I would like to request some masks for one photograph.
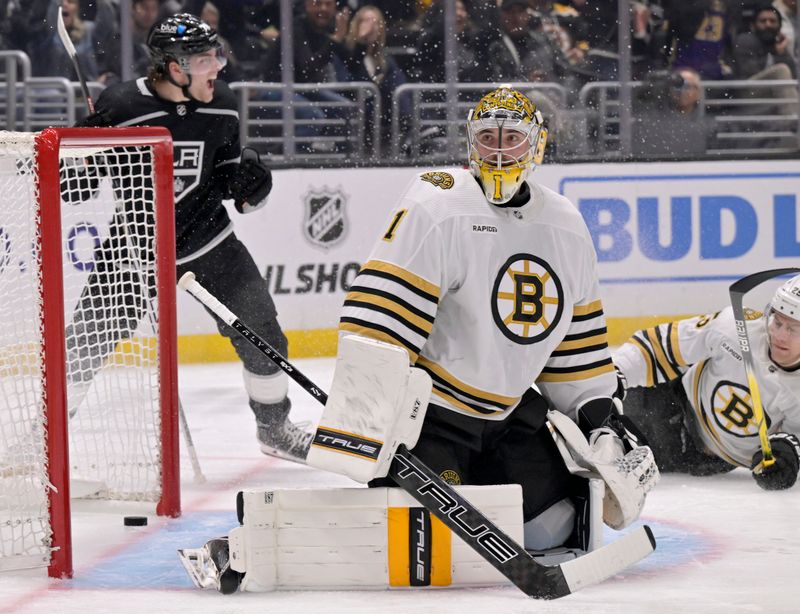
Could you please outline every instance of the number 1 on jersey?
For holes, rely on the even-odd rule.
[[[395,214],[389,227],[387,231],[382,238],[384,241],[391,242],[395,237],[395,232],[399,224],[404,217],[407,213],[407,209],[401,209]]]

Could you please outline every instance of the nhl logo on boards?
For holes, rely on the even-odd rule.
[[[347,222],[345,215],[345,209],[347,197],[340,188],[334,190],[324,187],[319,190],[312,188],[304,197],[304,204],[305,210],[303,226],[304,235],[311,243],[324,248],[332,247],[341,241],[346,236]]]

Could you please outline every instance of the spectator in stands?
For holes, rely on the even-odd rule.
[[[293,48],[294,82],[299,83],[320,83],[333,82],[342,75],[345,54],[344,39],[348,31],[350,15],[349,7],[337,12],[336,0],[304,0],[302,10],[298,11],[293,22]],[[352,105],[349,99],[330,89],[317,89],[294,95],[294,115],[300,122],[296,134],[303,137],[347,137],[349,128],[346,124],[352,119]],[[279,35],[270,46],[263,63],[262,77],[265,82],[280,82],[282,78],[281,45]],[[332,151],[334,146],[330,140],[318,139],[310,142],[315,151]],[[345,125],[333,126],[329,125],[321,129],[313,123],[325,119],[344,120]],[[281,100],[281,91],[268,91],[259,97],[265,100],[274,102]],[[322,103],[322,107],[308,105],[308,101]],[[337,64],[340,72],[337,78]]]
[[[697,156],[705,152],[716,131],[714,119],[706,116],[702,104],[702,85],[699,73],[692,68],[682,67],[669,72],[663,71],[652,73],[639,91],[634,106],[635,115],[632,133],[633,140],[632,147],[634,155],[668,157]]]
[[[727,0],[693,0],[689,1],[673,1],[665,11],[669,36],[668,43],[672,51],[672,68],[690,67],[697,71],[703,80],[720,80],[731,75],[731,71],[726,62],[730,40],[729,32],[731,28],[728,13]]]
[[[160,7],[158,0],[131,0],[131,17],[133,53],[132,62],[130,69],[134,77],[146,76],[150,62],[150,57],[146,42],[149,31],[153,24],[158,20]],[[108,84],[120,81],[122,77],[122,64],[119,24],[119,6],[113,3],[105,9],[107,17],[103,18],[114,23],[114,27],[98,29],[98,46],[101,52],[98,58],[100,72],[105,74],[104,80]]]
[[[227,60],[227,64],[219,73],[219,78],[228,83],[245,80],[240,65],[227,39],[218,35],[218,41],[221,47],[221,52]],[[200,16],[200,19],[208,24],[215,30],[219,31],[220,11],[213,2],[208,1],[204,3]]]
[[[386,22],[383,13],[376,7],[366,4],[356,12],[350,24],[349,31],[345,40],[345,66],[347,70],[347,78],[354,81],[368,81],[374,83],[380,90],[382,113],[381,121],[383,137],[387,136],[390,125],[392,104],[392,95],[395,89],[407,82],[406,76],[392,57],[386,54]],[[401,123],[406,122],[412,112],[410,100],[404,97],[400,102],[399,110]]]
[[[774,0],[773,4],[779,11],[782,19],[781,34],[786,38],[788,46],[787,48],[796,61],[800,55],[800,45],[798,45],[798,40],[795,34],[795,25],[797,22],[797,0]]]
[[[752,31],[741,34],[736,38],[732,56],[734,75],[736,79],[761,80],[781,80],[796,79],[797,74],[796,64],[789,51],[788,41],[781,32],[782,17],[779,11],[771,4],[764,4],[757,9],[752,26]],[[796,87],[790,86],[755,87],[744,94],[757,98],[771,98],[782,99],[781,103],[762,109],[765,113],[776,112],[785,115],[792,115],[798,112],[798,97]],[[748,114],[755,109],[749,108]]]
[[[31,63],[33,76],[45,76],[64,77],[71,81],[77,81],[78,77],[54,25],[57,19],[58,4],[54,2],[50,5],[46,18],[51,27],[38,31],[38,36],[30,37],[28,49],[30,56],[36,60]],[[76,49],[78,62],[87,81],[97,80],[99,73],[94,53],[94,40],[95,26],[94,22],[81,20],[80,15],[80,0],[64,0],[61,5],[64,24],[68,35]]]
[[[343,43],[349,24],[349,8],[337,12],[336,0],[304,0],[303,9],[299,11],[294,20],[293,37],[295,82],[300,83],[321,83],[334,81],[335,69],[333,63],[334,57],[341,59],[345,54]],[[265,59],[263,75],[265,81],[281,81],[280,38],[276,37],[275,41]]]
[[[585,46],[586,62],[595,80],[604,81],[612,81],[618,78],[619,51],[618,34],[618,0],[568,0],[568,4],[580,15],[579,29],[573,36],[580,47]],[[666,65],[665,55],[662,50],[664,42],[663,25],[663,0],[639,0],[630,2],[631,14],[631,52],[632,74],[634,79],[643,79],[652,70],[663,69]],[[554,12],[561,22],[559,4],[554,2]],[[564,27],[570,30],[569,22],[564,22]]]
[[[219,34],[228,40],[231,51],[236,58],[244,75],[250,80],[258,80],[264,55],[279,35],[280,15],[279,6],[281,0],[215,0],[215,5],[223,17],[219,23]],[[199,16],[207,0],[184,0],[182,11]]]
[[[479,28],[471,19],[467,6],[463,0],[455,0],[456,65],[459,82],[482,82],[494,80],[495,76],[492,70],[493,64],[489,59],[488,50],[490,43],[498,37],[496,18]],[[423,17],[421,31],[416,45],[417,51],[413,64],[413,78],[418,81],[428,83],[440,83],[445,81],[444,19],[444,2],[438,0]]]
[[[560,80],[559,59],[563,59],[560,49],[556,47],[543,31],[541,20],[533,15],[527,0],[501,0],[499,7],[499,22],[501,33],[500,38],[490,45],[489,56],[493,58],[497,77],[501,80],[522,81],[537,81],[556,82]]]
[[[769,4],[764,4],[757,10],[751,31],[739,35],[735,40],[732,57],[734,76],[738,79],[783,79],[796,78],[797,74],[795,61],[790,52],[789,41],[781,32],[782,16],[777,8]]]

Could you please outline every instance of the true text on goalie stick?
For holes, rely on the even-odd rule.
[[[760,473],[764,468],[769,467],[775,463],[768,437],[766,421],[755,371],[745,319],[743,304],[744,295],[762,283],[775,277],[800,272],[800,268],[783,268],[763,271],[749,275],[733,283],[729,289],[730,299],[745,370],[753,406],[753,412],[758,426],[759,438],[763,457],[758,466],[753,469],[755,473]]]
[[[655,540],[648,526],[642,527],[606,547],[594,551],[572,561],[554,566],[546,566],[539,563],[521,546],[514,541],[411,453],[403,444],[396,451],[389,470],[389,476],[528,596],[536,598],[553,599],[562,597],[584,587],[604,580],[648,555],[655,549]],[[224,305],[197,282],[193,273],[189,272],[180,277],[179,285],[257,348],[302,387],[324,405],[328,399],[326,394],[258,335],[243,323]]]

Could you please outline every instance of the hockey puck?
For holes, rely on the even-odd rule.
[[[143,516],[125,516],[123,522],[125,526],[146,526],[148,522],[147,517]]]

